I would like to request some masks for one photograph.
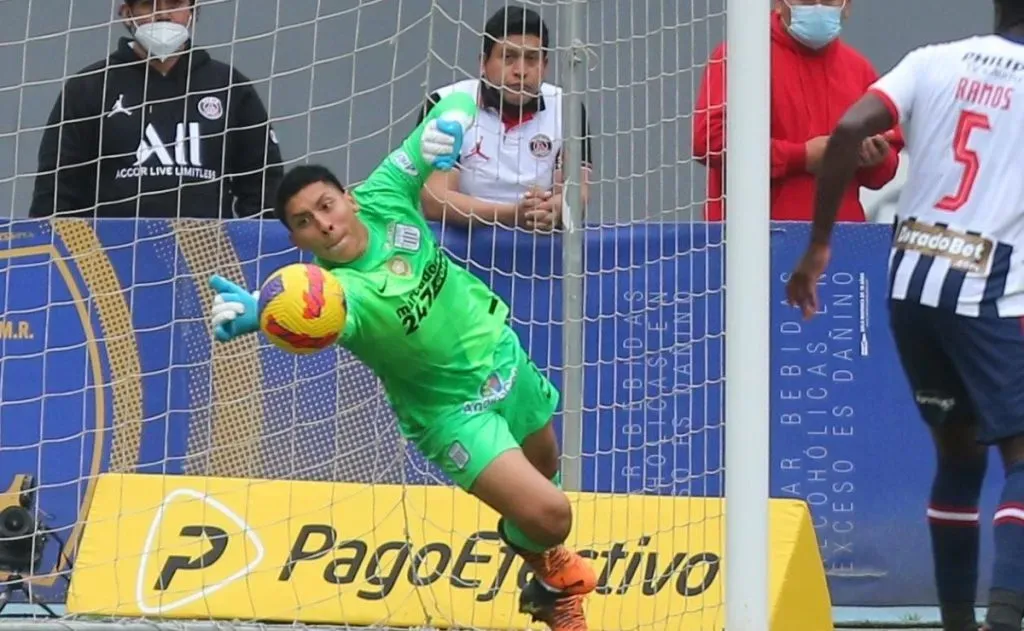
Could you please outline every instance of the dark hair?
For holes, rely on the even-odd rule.
[[[287,220],[286,207],[293,197],[309,185],[320,182],[331,185],[344,192],[345,188],[334,174],[326,167],[319,165],[299,165],[288,171],[281,180],[276,193],[274,216],[282,222],[285,226],[289,227]]]
[[[549,35],[547,27],[539,14],[534,10],[521,6],[506,6],[493,14],[485,23],[482,53],[485,59],[489,59],[492,50],[497,42],[509,36],[519,35],[524,36],[529,35],[541,38],[542,53],[546,58],[549,45]]]
[[[1017,26],[1024,22],[1024,0],[995,0],[995,2],[1002,9],[1002,13],[1000,23],[996,28],[1005,29]]]
[[[123,0],[123,4],[125,4],[131,6],[140,1],[138,0]],[[197,0],[190,0],[190,4],[192,8],[196,8]]]

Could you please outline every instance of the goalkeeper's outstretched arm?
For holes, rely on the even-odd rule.
[[[478,105],[470,94],[454,93],[441,99],[424,119],[397,148],[390,153],[360,188],[365,190],[378,189],[399,189],[418,207],[421,189],[429,176],[437,169],[447,171],[454,167],[459,157],[463,136],[475,119]]]

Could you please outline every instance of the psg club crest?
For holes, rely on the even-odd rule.
[[[219,120],[223,115],[223,107],[222,102],[217,96],[207,96],[199,101],[197,108],[201,115],[210,120]]]
[[[530,141],[529,145],[531,153],[534,157],[541,158],[547,157],[551,152],[553,144],[552,139],[543,134],[536,134]]]

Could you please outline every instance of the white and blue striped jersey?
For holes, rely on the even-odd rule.
[[[991,34],[912,50],[894,69],[875,83],[871,90],[882,98],[902,126],[910,159],[909,175],[899,200],[890,259],[890,297],[954,311],[967,317],[1024,317],[1024,92],[1024,43]]]

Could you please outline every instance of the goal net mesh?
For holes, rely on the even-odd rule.
[[[339,540],[376,536],[376,542],[447,528],[449,555],[456,556],[467,538],[497,525],[402,440],[378,379],[342,349],[300,359],[271,348],[260,336],[215,346],[208,323],[210,275],[217,273],[252,287],[279,266],[301,258],[276,220],[194,220],[188,207],[172,218],[28,220],[41,140],[54,102],[68,78],[109,54],[128,30],[115,16],[121,1],[7,0],[0,2],[0,199],[8,201],[11,220],[0,233],[0,491],[0,509],[31,499],[30,512],[51,530],[27,583],[67,621],[82,617],[65,611],[67,586],[102,472],[247,479],[255,489],[273,480],[350,483],[332,500],[343,507],[298,505],[285,494],[277,500],[278,519],[364,511],[359,532],[339,526]],[[433,228],[456,262],[486,280],[512,307],[512,325],[540,368],[559,386],[571,369],[583,371],[583,401],[563,401],[561,412],[582,409],[582,453],[566,455],[580,470],[580,491],[600,494],[599,508],[586,513],[575,494],[576,531],[593,533],[578,546],[593,551],[602,586],[587,614],[593,628],[671,627],[721,603],[714,559],[689,559],[724,526],[717,513],[690,510],[684,524],[668,505],[633,505],[630,496],[715,497],[723,492],[722,412],[723,242],[718,228],[699,223],[705,201],[705,170],[691,155],[695,97],[711,49],[725,38],[724,0],[600,2],[525,1],[543,15],[552,36],[546,82],[565,86],[570,53],[585,66],[577,95],[585,107],[593,158],[580,246],[584,252],[583,365],[563,356],[565,315],[578,305],[562,296],[562,236],[477,224],[468,230],[446,219]],[[427,94],[444,85],[480,76],[484,23],[505,0],[200,0],[193,42],[250,79],[268,113],[286,166],[320,162],[346,183],[357,183],[413,129]],[[430,561],[442,579],[375,602],[366,624],[408,624],[399,611],[422,610],[422,624],[473,625],[484,619],[522,623],[510,595],[498,605],[480,596],[500,571],[496,541],[490,559],[476,558],[478,587],[467,602],[447,592],[467,592],[451,562]],[[357,569],[380,591],[398,557],[368,556]],[[168,558],[138,535],[121,533],[140,547],[111,562],[139,568],[139,557]],[[119,522],[148,527],[166,492]],[[101,121],[113,116],[115,89],[105,85]],[[352,586],[331,585],[339,601],[360,602]],[[565,22],[576,14],[581,42],[565,41]],[[200,585],[207,618],[224,617]],[[415,492],[422,484],[443,489],[417,504]],[[235,585],[244,600],[271,596]],[[306,589],[298,578],[280,588],[290,594]],[[399,527],[374,534],[378,516]],[[124,610],[88,612],[125,621]],[[316,582],[326,560],[300,578]],[[178,555],[208,552],[209,544],[195,544]],[[10,568],[0,539],[0,578]],[[673,594],[655,607],[644,602],[662,592]],[[109,587],[108,591],[137,595],[133,588]],[[308,622],[299,606],[290,621]],[[653,553],[652,537],[669,541]],[[473,607],[496,609],[482,619]],[[262,541],[268,556],[282,549]],[[286,559],[271,560],[276,574]],[[499,588],[513,594],[511,578]]]

